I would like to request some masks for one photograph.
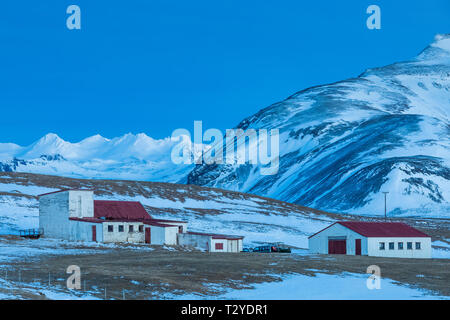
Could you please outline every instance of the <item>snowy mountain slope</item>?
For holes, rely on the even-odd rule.
[[[181,181],[193,167],[186,165],[175,165],[171,160],[170,154],[173,147],[179,143],[181,138],[183,144],[190,145],[190,140],[185,136],[175,139],[168,138],[159,140],[153,139],[144,134],[129,134],[113,139],[107,139],[99,135],[93,136],[76,143],[71,143],[63,140],[55,134],[48,134],[28,147],[23,147],[9,143],[0,143],[0,171],[9,172],[27,172],[84,178],[131,179],[143,179],[156,181],[177,182]]]
[[[438,35],[433,43],[415,58],[410,61],[395,63],[386,67],[369,69],[358,77],[331,84],[313,87],[299,92],[283,101],[270,106],[241,122],[237,127],[243,129],[280,129],[280,168],[277,174],[272,176],[260,175],[259,167],[252,165],[199,165],[188,175],[188,183],[258,194],[327,211],[377,215],[384,214],[384,200],[383,191],[388,191],[388,210],[390,215],[450,217],[450,35]]]
[[[187,220],[191,231],[244,235],[246,245],[256,242],[270,242],[279,241],[295,246],[307,248],[307,236],[327,226],[340,216],[300,206],[262,197],[224,190],[208,188],[190,185],[135,181],[113,180],[97,180],[77,179],[35,174],[10,172],[0,174],[0,234],[17,234],[20,229],[33,228],[38,228],[38,206],[37,195],[66,188],[84,188],[95,189],[95,199],[140,201],[152,215],[158,218],[179,219]]]

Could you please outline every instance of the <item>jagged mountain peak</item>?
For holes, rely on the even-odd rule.
[[[110,140],[106,138],[99,134],[97,134],[90,137],[88,137],[79,142],[80,144],[87,143],[92,143],[105,142],[110,141]]]
[[[54,133],[49,133],[45,135],[36,142],[36,144],[44,144],[53,143],[57,143],[66,142],[56,134]]]

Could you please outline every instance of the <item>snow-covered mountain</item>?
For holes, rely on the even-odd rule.
[[[432,44],[412,60],[366,71],[357,78],[305,89],[280,102],[266,108],[241,122],[237,127],[243,129],[280,129],[280,162],[278,174],[271,176],[262,176],[258,165],[186,165],[174,164],[171,159],[171,151],[181,140],[168,138],[157,141],[144,134],[128,134],[111,140],[98,135],[74,143],[65,141],[54,134],[49,134],[32,144],[24,147],[11,143],[0,143],[0,171],[13,171],[56,175],[76,178],[141,180],[188,183],[256,194],[328,211],[364,214],[384,214],[384,191],[388,191],[388,212],[393,215],[450,216],[450,35],[438,35]],[[189,138],[182,136],[182,143],[191,146]]]
[[[143,133],[135,135],[129,134],[113,139],[107,139],[99,135],[92,136],[77,143],[70,143],[51,133],[43,137],[29,146],[23,147],[10,143],[0,143],[0,171],[9,171],[60,175],[70,177],[142,180],[173,182],[182,181],[193,167],[189,165],[176,165],[171,160],[171,150],[176,145],[182,144],[191,145],[189,138],[185,136],[155,140]]]
[[[384,191],[389,192],[387,199],[388,213],[393,215],[450,216],[450,34],[436,36],[435,41],[412,60],[367,70],[356,78],[302,90],[283,101],[270,106],[241,122],[237,127],[243,129],[280,129],[280,164],[278,174],[271,176],[262,176],[257,165],[199,165],[188,175],[188,183],[252,193],[329,211],[377,215],[384,214]]]

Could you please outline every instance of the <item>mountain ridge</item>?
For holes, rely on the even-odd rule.
[[[438,211],[441,216],[450,216],[450,140],[450,34],[436,36],[434,41],[415,58],[383,67],[367,69],[358,77],[300,90],[283,101],[273,104],[242,120],[237,127],[243,129],[265,129],[280,128],[280,171],[276,176],[268,177],[259,176],[254,166],[212,165],[197,165],[188,177],[188,183],[211,186],[263,195],[328,211],[375,215],[384,214],[384,202],[382,191],[389,191],[388,210],[391,214],[427,216],[433,211]]]

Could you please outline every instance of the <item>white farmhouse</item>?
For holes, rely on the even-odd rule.
[[[327,254],[336,254],[359,255],[382,257],[415,258],[431,258],[431,237],[420,231],[404,223],[392,222],[367,222],[341,221],[333,224],[309,237],[309,249],[312,253]]]
[[[243,237],[188,232],[186,221],[154,219],[139,202],[125,201],[106,201],[94,200],[94,190],[62,190],[39,195],[39,226],[44,232],[45,237],[77,241],[88,241],[110,243],[143,243],[159,245],[182,245],[199,247],[211,252],[241,252]]]

